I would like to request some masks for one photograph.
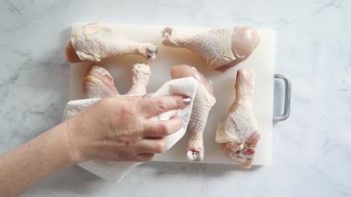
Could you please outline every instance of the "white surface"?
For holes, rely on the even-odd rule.
[[[70,167],[46,179],[26,192],[23,196],[29,197],[66,196],[112,196],[152,196],[210,197],[214,196],[233,197],[265,196],[276,197],[295,196],[342,197],[351,195],[351,137],[350,133],[351,89],[351,11],[351,0],[306,0],[284,1],[278,0],[254,1],[232,0],[234,1],[212,0],[193,1],[185,0],[174,1],[162,0],[141,1],[91,0],[84,1],[68,0],[33,0],[29,1],[17,0],[0,0],[0,55],[1,59],[0,74],[0,151],[3,152],[33,137],[61,121],[63,107],[67,101],[69,64],[64,60],[64,49],[63,42],[69,38],[71,24],[75,21],[89,21],[98,20],[116,23],[147,24],[171,24],[183,26],[203,26],[236,24],[240,23],[276,29],[277,38],[276,47],[276,72],[287,74],[293,83],[291,116],[287,121],[274,125],[272,149],[272,165],[248,171],[229,166],[213,165],[151,163],[139,166],[119,185],[106,182],[78,167]]]
[[[268,30],[260,30],[260,42],[257,48],[249,58],[240,64],[224,73],[208,70],[205,61],[195,54],[185,49],[176,49],[163,46],[161,42],[161,32],[165,26],[120,25],[115,25],[120,31],[130,39],[145,42],[150,42],[156,44],[159,52],[156,60],[149,61],[151,72],[150,80],[148,88],[148,92],[154,92],[165,82],[171,79],[170,74],[170,70],[171,66],[179,64],[188,64],[196,67],[209,79],[213,81],[214,92],[217,102],[210,112],[207,125],[204,132],[205,158],[203,162],[208,163],[236,164],[226,156],[215,141],[215,133],[218,123],[224,120],[230,107],[234,100],[234,95],[235,91],[234,87],[237,69],[252,67],[256,73],[255,82],[255,93],[253,97],[255,117],[257,117],[259,128],[262,132],[253,163],[255,165],[269,165],[271,162],[271,146],[273,107],[273,88],[274,56],[275,36],[274,31]],[[147,61],[134,55],[113,58],[99,63],[109,70],[114,78],[118,89],[122,95],[131,87],[131,68],[134,63],[139,63]],[[85,74],[91,66],[91,63],[76,63],[71,65],[69,92],[69,99],[80,99],[85,98],[82,89],[82,82]],[[188,138],[186,135],[179,143],[167,152],[154,158],[155,161],[178,162],[188,162],[186,155],[186,151]],[[81,24],[76,24],[71,27],[74,32]]]

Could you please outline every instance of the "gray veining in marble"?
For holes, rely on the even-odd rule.
[[[0,0],[0,55],[1,59],[0,74],[0,152],[2,153],[26,141],[60,122],[64,104],[67,97],[69,67],[64,58],[64,42],[69,38],[69,26],[74,21],[100,21],[120,23],[151,24],[163,24],[209,26],[227,25],[239,23],[277,29],[277,48],[276,71],[288,75],[293,84],[291,117],[285,122],[274,125],[273,148],[273,166],[244,171],[231,166],[157,163],[141,165],[120,184],[105,182],[77,167],[70,167],[46,179],[26,192],[23,196],[157,196],[252,196],[351,196],[351,77],[351,0],[302,0],[290,1],[272,0],[262,1],[184,0],[174,1],[152,0],[148,1],[114,0],[99,1],[39,0],[22,1],[18,0]]]

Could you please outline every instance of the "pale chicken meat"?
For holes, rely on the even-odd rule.
[[[127,94],[130,95],[143,95],[147,94],[147,85],[149,81],[150,75],[151,75],[150,66],[146,64],[136,64],[133,66],[132,73],[133,71],[132,82],[132,86],[130,90],[129,90]]]
[[[147,43],[135,41],[128,38],[116,27],[101,23],[90,23],[79,28],[74,32],[73,32],[70,40],[66,46],[66,57],[69,62],[75,62],[88,61],[99,62],[105,58],[121,55],[133,54],[142,56],[149,59],[155,59],[157,52],[157,46],[151,43]]]
[[[259,44],[259,35],[258,31],[252,28],[238,26],[240,27],[226,28],[213,28],[204,30],[176,29],[178,28],[166,27],[162,33],[162,43],[166,46],[188,49],[204,58],[210,69],[221,71],[223,72],[239,63],[249,57]]]
[[[216,102],[213,92],[212,83],[205,78],[196,68],[186,65],[177,65],[172,67],[171,74],[173,79],[188,77],[192,77],[198,81],[197,91],[193,103],[193,107],[189,124],[187,129],[190,133],[190,137],[188,141],[187,150],[186,154],[189,161],[202,161],[204,158],[204,148],[203,137],[204,131],[207,121],[208,115],[211,109]]]
[[[115,96],[119,94],[118,90],[116,88],[113,77],[112,76],[109,71],[100,66],[94,65],[88,71],[83,80],[83,91],[85,95],[89,98],[100,98],[111,97]]]
[[[237,72],[235,88],[235,99],[224,122],[219,123],[216,133],[216,142],[220,144],[222,149],[229,157],[231,159],[237,162],[245,168],[250,168],[256,151],[256,146],[260,137],[260,133],[254,113],[253,108],[254,80],[254,71],[250,69],[241,70],[241,69]]]
[[[111,97],[119,95],[119,93],[117,89],[113,78],[111,74],[107,70],[100,66],[94,65],[87,73],[84,78],[83,83],[83,92],[87,98],[100,98]],[[149,81],[149,78],[151,74],[150,67],[148,64],[134,64],[132,70],[133,75],[132,78],[132,86],[126,95],[145,95],[147,86]]]

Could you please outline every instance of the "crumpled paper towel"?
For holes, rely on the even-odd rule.
[[[192,100],[189,106],[181,110],[173,110],[163,113],[158,116],[153,118],[155,121],[160,120],[167,120],[176,115],[182,118],[182,125],[180,129],[176,132],[166,138],[165,145],[167,151],[176,144],[184,135],[186,131],[191,115],[193,105],[193,101],[196,94],[198,82],[190,76],[186,78],[174,79],[163,84],[151,97],[155,97],[169,95],[183,95],[188,97],[192,99]],[[120,181],[128,174],[130,170],[137,166],[143,162],[108,161],[98,160],[92,160],[85,162],[79,164],[81,167],[102,178],[106,180],[115,180]],[[64,119],[67,119],[77,114],[78,112],[100,100],[100,98],[92,98],[94,99],[73,100],[68,102],[65,108],[64,113]]]

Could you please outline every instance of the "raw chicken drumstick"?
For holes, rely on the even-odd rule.
[[[157,46],[153,44],[149,43],[144,43],[135,41],[129,39],[125,36],[115,27],[100,23],[90,23],[79,28],[73,33],[71,38],[66,47],[66,57],[69,62],[76,62],[87,61],[100,62],[102,59],[118,55],[133,54],[140,55],[146,58],[151,59],[156,58],[157,50]]]
[[[100,66],[94,65],[94,67],[93,65],[85,76],[83,82],[83,91],[85,95],[89,98],[99,98],[112,97],[118,95],[119,95],[119,93],[115,85],[114,80],[111,74],[107,70]]]
[[[120,94],[116,88],[113,77],[111,75],[107,70],[100,66],[94,65],[88,72],[85,77],[83,81],[83,91],[88,98],[99,98],[112,97]],[[128,91],[127,95],[146,95],[146,89],[149,79],[151,73],[149,65],[145,64],[135,64],[132,69],[133,75],[133,81],[131,89]]]
[[[234,102],[230,109],[225,121],[219,124],[216,133],[216,142],[222,145],[221,147],[224,151],[232,160],[236,161],[244,167],[249,168],[251,167],[253,158],[256,150],[256,146],[258,141],[260,137],[260,133],[258,129],[257,122],[254,116],[253,109],[252,101],[254,92],[254,71],[250,69],[242,70],[240,69],[237,73],[235,88],[236,93]]]
[[[171,71],[172,79],[187,77],[191,77],[195,78],[198,82],[197,92],[195,96],[191,117],[188,128],[188,130],[190,133],[190,137],[188,143],[187,152],[187,156],[188,160],[193,161],[202,161],[204,157],[204,153],[203,134],[206,124],[209,112],[216,101],[215,97],[213,95],[213,90],[211,82],[206,79],[202,74],[198,72],[196,68],[186,65],[177,65],[172,67]]]
[[[167,46],[181,48],[186,48],[203,57],[211,69],[223,72],[249,57],[259,43],[259,34],[255,29],[247,27],[221,28],[214,28],[200,31],[198,30],[180,30],[170,27],[166,27],[162,33],[163,44]]]

